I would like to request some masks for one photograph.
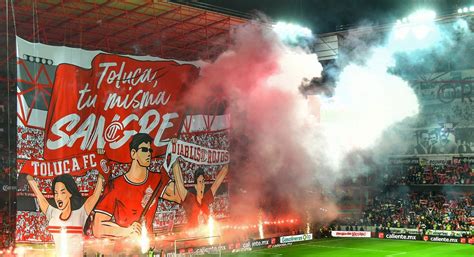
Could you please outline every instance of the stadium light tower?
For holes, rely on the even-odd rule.
[[[418,10],[410,15],[408,18],[409,21],[413,23],[416,22],[420,23],[425,22],[431,22],[435,20],[436,16],[436,12],[435,12],[431,10]]]
[[[434,22],[436,18],[436,12],[429,10],[418,10],[407,17],[397,20],[395,27],[395,35],[397,39],[405,39],[411,33],[417,40],[425,39],[430,32],[434,29]]]
[[[474,5],[472,6],[460,8],[457,10],[458,15],[459,14],[470,14],[468,13],[473,14],[474,12]]]
[[[436,13],[432,10],[422,9],[414,12],[408,16],[397,20],[393,28],[391,37],[389,39],[390,46],[396,51],[410,51],[424,48],[429,45],[436,44],[440,38],[440,32],[435,22],[436,20]]]

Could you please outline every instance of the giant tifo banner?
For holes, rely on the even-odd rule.
[[[474,155],[474,86],[473,82],[474,74],[474,69],[466,69],[447,72],[423,74],[413,73],[410,83],[416,94],[420,105],[420,113],[416,117],[397,124],[394,129],[395,139],[403,138],[406,140],[394,140],[403,142],[392,153],[399,155],[423,156],[428,155]]]
[[[19,172],[16,241],[20,243],[43,242],[54,242],[57,246],[63,233],[70,240],[86,237],[111,238],[126,238],[146,229],[150,233],[166,233],[178,229],[196,229],[210,217],[219,219],[228,217],[229,203],[227,173],[227,164],[230,158],[228,151],[229,114],[217,112],[223,108],[219,98],[207,106],[191,107],[185,105],[182,98],[199,74],[199,65],[195,63],[164,59],[148,56],[129,56],[33,43],[17,38],[17,68],[18,168]],[[75,249],[72,245],[68,252],[74,253]]]

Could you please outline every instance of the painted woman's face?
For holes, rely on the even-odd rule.
[[[66,189],[65,185],[61,182],[57,182],[55,185],[54,192],[54,199],[58,208],[61,210],[63,210],[68,206],[70,205],[70,200],[72,196],[72,194]]]

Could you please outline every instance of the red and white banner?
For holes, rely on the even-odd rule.
[[[216,97],[202,106],[189,106],[185,103],[184,96],[199,72],[199,63],[165,59],[149,56],[129,56],[65,47],[60,47],[28,42],[17,37],[17,165],[20,175],[18,179],[17,196],[26,197],[17,205],[16,242],[54,242],[53,235],[44,227],[53,226],[39,208],[34,199],[41,195],[50,199],[54,193],[53,182],[55,178],[64,174],[72,175],[78,191],[85,198],[112,186],[108,178],[116,179],[130,171],[132,162],[129,143],[136,133],[146,133],[152,137],[151,147],[153,151],[148,169],[153,172],[161,169],[163,163],[171,164],[171,158],[181,157],[183,164],[182,170],[185,186],[189,186],[196,166],[205,165],[215,166],[206,170],[206,183],[214,183],[219,170],[218,166],[229,162],[228,141],[228,132],[230,128],[230,114],[222,107],[226,100],[223,96]],[[152,231],[171,232],[176,224],[185,225],[194,210],[177,212],[179,203],[161,200],[154,211],[155,217],[168,217],[154,219]],[[216,201],[207,206],[218,217],[226,218],[229,214],[229,202],[228,187],[223,187],[215,197]],[[148,187],[143,197],[128,200],[132,203],[140,202],[151,194]],[[86,236],[92,236],[90,227],[82,227],[80,233],[86,231]],[[31,175],[37,183],[29,184],[25,175]],[[106,179],[105,184],[98,183],[100,174]],[[170,145],[171,138],[177,138],[183,140]],[[95,198],[98,203],[105,197],[103,192],[101,197]],[[35,184],[39,190],[32,190]],[[172,209],[172,214],[166,214]]]
[[[129,148],[127,144],[134,134],[141,132],[150,134],[154,139],[152,146],[155,157],[165,153],[168,139],[172,137],[176,137],[183,119],[183,110],[179,108],[179,100],[185,89],[185,85],[196,76],[197,70],[195,66],[188,64],[179,64],[173,61],[140,61],[123,56],[107,54],[99,54],[92,61],[90,70],[68,64],[62,64],[58,66],[46,122],[46,133],[44,153],[44,159],[59,159],[77,155],[85,151],[94,151],[99,148],[104,148],[108,158],[117,162],[126,163],[130,162]]]
[[[332,237],[351,237],[366,238],[370,238],[371,236],[371,232],[369,231],[332,231],[331,234]]]
[[[44,160],[26,160],[22,166],[21,165],[20,173],[29,175],[43,179],[50,179],[63,174],[69,174],[73,176],[84,176],[88,170],[95,169],[97,170],[107,179],[109,172],[107,165],[107,160],[104,158],[105,156],[94,153],[87,153],[63,159],[46,161]]]
[[[197,145],[179,140],[175,143],[170,142],[167,149],[166,157],[164,166],[168,171],[172,165],[179,157],[186,161],[199,165],[221,165],[229,163],[229,152],[226,150],[221,150],[208,148]]]

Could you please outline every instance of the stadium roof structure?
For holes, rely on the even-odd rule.
[[[9,32],[10,36],[15,33],[19,36],[32,42],[39,42],[52,45],[62,45],[87,49],[135,55],[149,55],[184,60],[211,59],[227,48],[230,42],[229,33],[232,27],[246,23],[247,19],[239,17],[166,1],[150,0],[145,1],[135,0],[122,1],[102,0],[75,1],[55,0],[20,0],[18,1],[7,1],[9,9],[0,14],[0,22],[4,23],[10,17],[10,28],[13,23],[13,16],[15,25]],[[3,10],[7,10],[6,4],[4,0],[0,5]],[[15,57],[14,53],[10,53],[9,58]]]

